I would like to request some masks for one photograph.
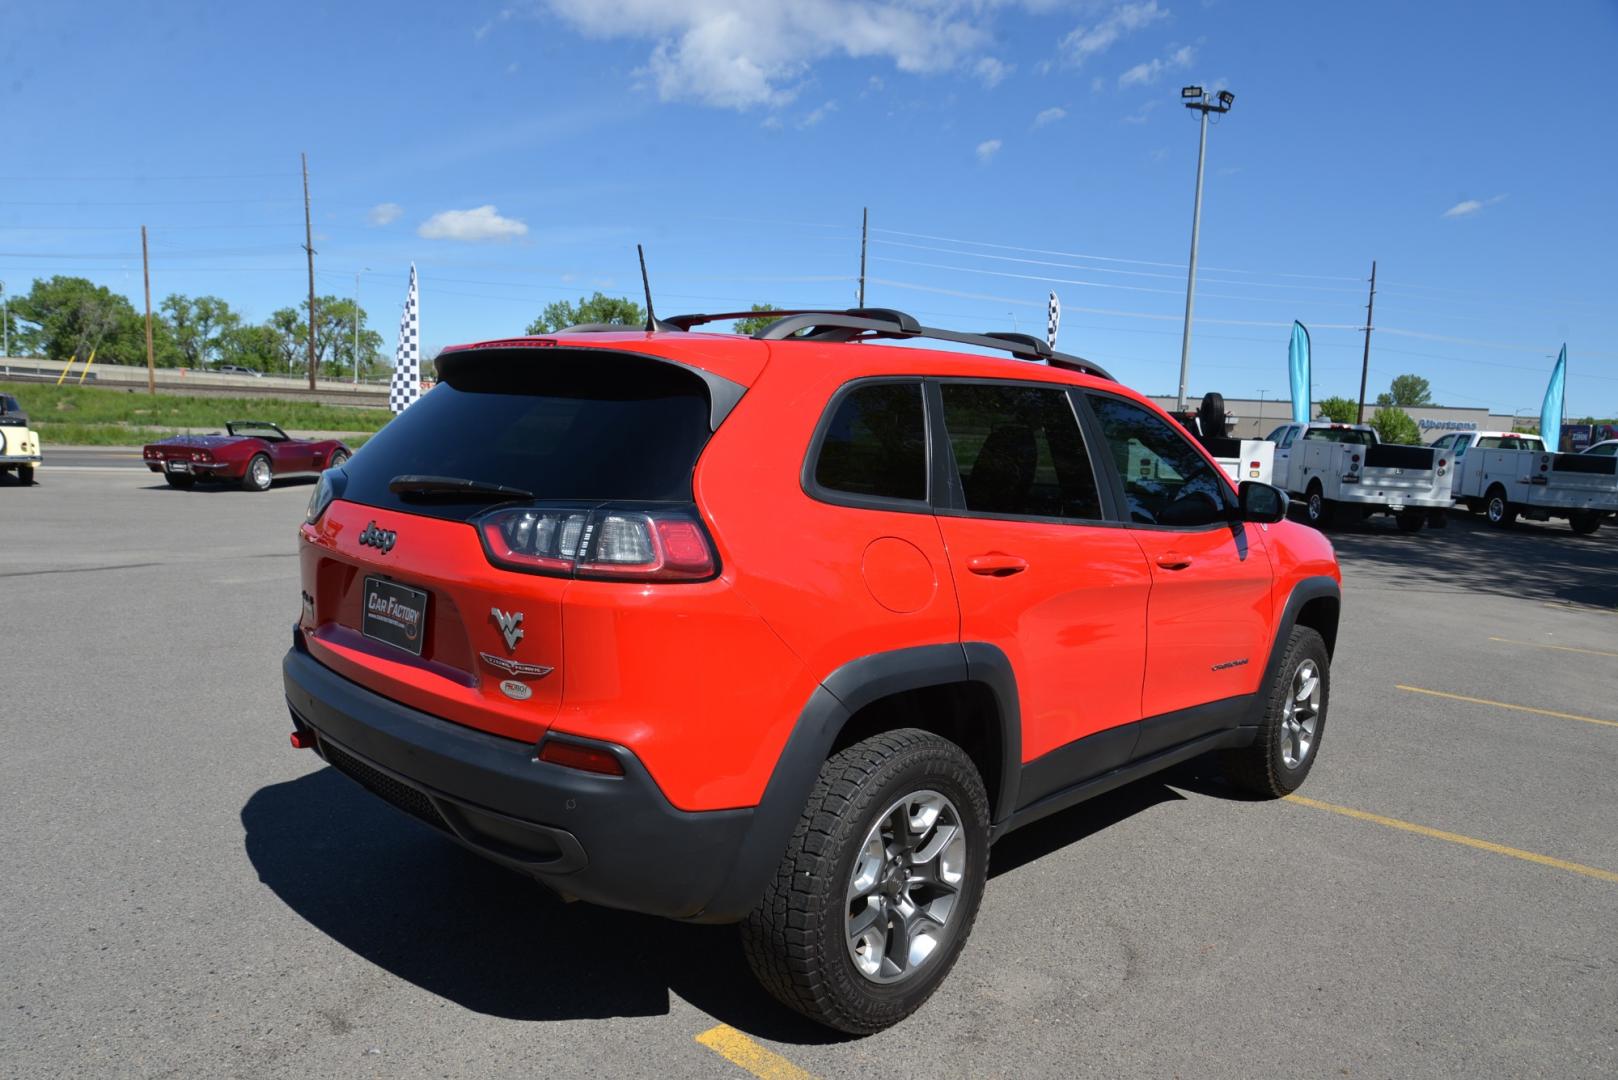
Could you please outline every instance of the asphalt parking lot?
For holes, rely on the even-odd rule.
[[[915,1017],[878,1038],[843,1039],[792,1018],[755,989],[728,929],[679,925],[560,902],[453,846],[289,745],[278,666],[298,604],[294,532],[310,489],[176,492],[140,470],[45,467],[35,488],[0,479],[0,839],[0,1072],[10,1076],[336,1076],[983,1077],[1614,1076],[1618,1061],[1618,526],[1581,539],[1559,524],[1497,532],[1457,515],[1449,529],[1406,535],[1375,525],[1334,535],[1345,573],[1344,614],[1322,758],[1297,801],[1240,802],[1205,767],[1138,784],[1014,835],[995,848],[986,902],[964,957],[939,994]]]

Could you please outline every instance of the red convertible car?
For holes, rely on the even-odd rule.
[[[170,487],[189,488],[199,480],[228,480],[252,491],[268,491],[273,478],[299,474],[314,474],[341,465],[353,452],[338,439],[308,440],[289,437],[279,426],[266,422],[239,420],[226,423],[226,434],[178,436],[145,446],[142,454],[149,470],[162,473]]]

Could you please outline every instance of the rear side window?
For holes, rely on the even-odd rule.
[[[815,485],[827,492],[877,499],[924,501],[927,497],[926,426],[921,384],[917,382],[859,384],[841,396],[821,436],[812,475]]]
[[[1096,478],[1067,393],[1059,389],[1007,385],[946,383],[941,386],[945,429],[960,478],[967,513],[1095,520],[1103,518]]]
[[[1141,524],[1187,527],[1200,527],[1228,521],[1234,498],[1218,471],[1164,419],[1135,403],[1103,395],[1091,395],[1090,402],[1123,483],[1130,519]]]
[[[526,350],[515,356],[494,351],[459,364],[454,383],[441,383],[385,426],[345,466],[344,500],[448,519],[466,520],[499,499],[444,500],[408,498],[389,491],[392,478],[409,474],[441,476],[524,489],[539,499],[690,501],[693,468],[709,436],[709,393],[701,377],[679,366],[650,358],[592,350],[575,352]]]

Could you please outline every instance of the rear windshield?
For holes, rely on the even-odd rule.
[[[516,357],[494,354],[458,366],[454,385],[444,381],[395,418],[357,452],[346,467],[345,501],[462,521],[500,500],[438,500],[401,496],[388,489],[393,477],[410,474],[441,476],[524,489],[541,499],[685,501],[692,499],[692,471],[709,434],[709,392],[700,377],[675,365],[641,357],[590,350],[589,356],[534,351]]]
[[[1542,443],[1536,438],[1480,437],[1477,443],[1477,448],[1484,449],[1542,450]]]
[[[1346,428],[1311,428],[1302,437],[1307,441],[1321,441],[1361,445],[1371,444],[1373,440],[1368,432]]]

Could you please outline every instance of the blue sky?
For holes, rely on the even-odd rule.
[[[15,294],[37,275],[80,273],[140,299],[139,224],[151,225],[154,295],[217,293],[256,321],[305,295],[298,152],[309,152],[320,291],[349,295],[361,269],[361,300],[391,348],[409,262],[418,263],[428,346],[519,332],[546,302],[594,291],[638,293],[633,244],[646,243],[660,312],[776,305],[852,305],[861,206],[872,211],[867,299],[951,328],[1042,330],[1047,290],[1063,298],[1062,348],[1092,357],[1146,392],[1172,392],[1177,378],[1197,132],[1177,93],[1185,83],[1230,87],[1237,104],[1210,133],[1191,390],[1284,396],[1287,329],[1296,317],[1312,328],[1318,393],[1357,393],[1366,275],[1379,262],[1371,392],[1406,370],[1429,376],[1440,403],[1536,412],[1556,348],[1570,346],[1569,415],[1618,413],[1618,151],[1609,72],[1618,48],[1618,5],[1602,0],[1550,4],[983,0],[802,0],[541,0],[426,5],[390,3],[8,5],[0,54],[7,132],[0,169],[0,277]]]

